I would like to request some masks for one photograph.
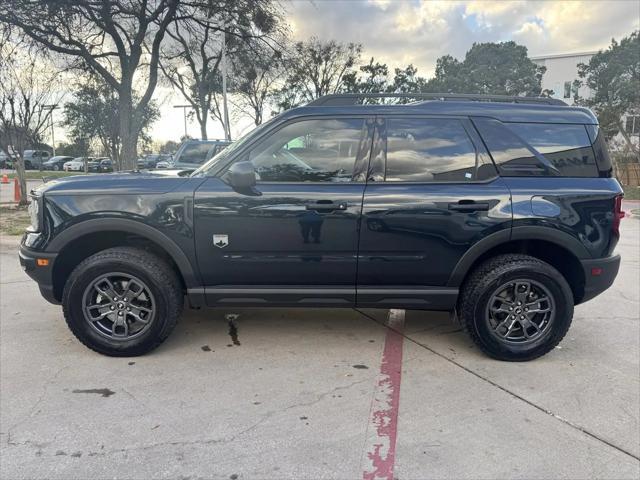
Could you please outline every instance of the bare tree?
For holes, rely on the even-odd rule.
[[[287,75],[284,87],[280,90],[278,106],[282,109],[288,109],[310,101],[328,94],[338,93],[344,89],[346,80],[350,78],[348,74],[352,72],[359,61],[362,49],[362,45],[353,43],[343,44],[332,40],[324,42],[315,37],[303,42],[297,42],[293,47],[286,60]]]
[[[119,104],[119,126],[122,145],[121,157],[126,168],[135,168],[137,153],[137,142],[143,123],[144,112],[151,99],[158,80],[158,65],[161,45],[170,24],[176,20],[176,13],[180,0],[56,0],[5,0],[0,11],[0,21],[18,28],[21,32],[46,49],[64,55],[73,62],[87,68],[104,79],[107,84],[117,92]],[[139,101],[135,101],[135,89],[140,89]]]
[[[223,47],[228,58],[233,57],[237,51],[242,50],[250,40],[261,39],[266,41],[272,33],[278,30],[279,15],[272,0],[208,1],[206,8],[196,3],[183,2],[179,8],[177,16],[183,21],[172,23],[167,32],[169,39],[163,44],[160,66],[166,78],[183,96],[191,107],[200,127],[202,139],[207,139],[207,126],[209,115],[221,122],[227,138],[231,136],[230,128],[224,120],[222,101],[222,81]]]
[[[64,95],[55,88],[60,72],[50,68],[48,62],[36,52],[17,40],[7,28],[0,31],[0,148],[13,156],[21,191],[21,205],[28,202],[25,175],[24,150],[41,142],[44,133],[49,125],[51,110],[47,105],[58,104]]]
[[[235,79],[234,92],[236,97],[235,106],[244,114],[252,118],[256,126],[262,124],[265,109],[270,99],[275,96],[278,85],[284,72],[284,65],[282,52],[260,42],[252,42],[247,44],[247,48],[239,49],[233,57],[233,75]]]

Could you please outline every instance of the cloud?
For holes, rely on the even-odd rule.
[[[612,37],[619,38],[640,27],[640,13],[637,1],[616,0],[592,1],[548,1],[542,2],[508,1],[401,1],[378,0],[348,1],[335,0],[328,2],[313,2],[295,1],[284,5],[295,27],[294,36],[299,40],[315,35],[321,38],[363,43],[365,58],[372,55],[394,67],[403,67],[410,62],[417,66],[421,75],[432,75],[437,57],[448,53],[461,59],[474,42],[504,41],[513,40],[528,47],[530,55],[596,50],[608,47]]]

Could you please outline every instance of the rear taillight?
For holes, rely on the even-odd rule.
[[[625,213],[622,209],[622,205],[623,195],[617,195],[614,199],[614,216],[612,224],[612,231],[619,237],[619,230],[621,219],[625,217]]]

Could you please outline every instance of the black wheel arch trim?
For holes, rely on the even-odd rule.
[[[473,265],[481,256],[490,250],[502,244],[517,240],[540,240],[549,242],[567,250],[580,260],[591,259],[592,257],[584,245],[576,238],[560,230],[552,228],[539,226],[518,226],[511,229],[501,230],[491,234],[479,241],[470,248],[457,263],[447,282],[447,287],[459,287],[462,283]]]
[[[116,218],[102,218],[100,219],[89,219],[69,227],[56,236],[47,246],[45,250],[52,253],[59,252],[70,242],[86,234],[99,232],[116,231],[134,234],[148,239],[164,249],[176,264],[187,288],[201,287],[201,283],[189,259],[180,247],[170,238],[155,228],[135,220]]]

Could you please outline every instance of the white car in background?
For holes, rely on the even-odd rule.
[[[171,159],[159,161],[154,168],[159,169],[169,169],[173,168],[174,164],[172,157]]]
[[[63,168],[64,171],[84,171],[85,163],[85,158],[87,162],[93,159],[91,157],[76,157],[74,159],[64,163]]]

